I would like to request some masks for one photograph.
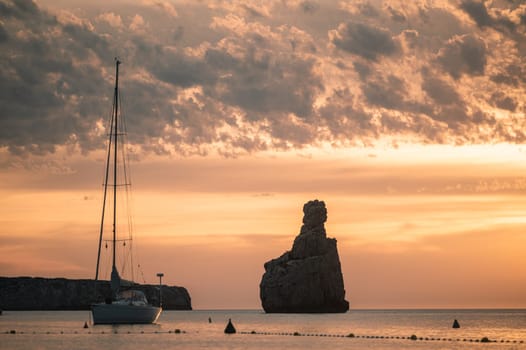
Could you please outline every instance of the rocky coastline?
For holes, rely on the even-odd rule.
[[[91,304],[97,302],[103,302],[106,296],[111,294],[110,281],[97,281],[86,279],[47,278],[33,277],[0,277],[0,309],[7,310],[88,310]],[[162,294],[163,310],[192,310],[190,295],[185,287],[162,285]],[[143,291],[151,304],[159,305],[159,285],[149,285],[135,284],[133,288]]]

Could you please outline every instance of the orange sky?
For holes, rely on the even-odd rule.
[[[327,235],[337,238],[348,300],[354,308],[413,307],[525,307],[526,275],[523,268],[526,258],[521,249],[525,241],[526,205],[523,196],[525,185],[522,147],[507,145],[459,147],[406,145],[396,149],[354,149],[334,151],[330,156],[319,150],[263,155],[253,158],[152,158],[133,164],[134,186],[135,242],[145,280],[155,284],[155,272],[164,271],[166,283],[188,287],[195,308],[259,308],[258,286],[265,262],[289,249],[301,225],[303,202],[316,198],[324,200],[328,207]],[[101,164],[79,156],[64,165],[73,169],[93,169],[85,173],[42,167],[39,171],[15,170],[2,173],[0,251],[0,269],[3,275],[14,276],[20,275],[85,278],[93,278],[102,192],[98,185]]]

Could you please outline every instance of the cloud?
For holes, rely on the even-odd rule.
[[[473,35],[463,35],[452,38],[440,51],[437,57],[438,62],[446,72],[450,74],[453,78],[458,79],[464,74],[473,75],[483,75],[487,61],[486,56],[486,45],[482,39]]]
[[[101,10],[95,5],[81,4],[82,10],[43,8],[31,1],[11,0],[0,3],[0,42],[0,147],[15,155],[45,155],[62,146],[85,153],[101,148],[104,143],[104,122],[110,109],[113,80],[113,57],[121,56],[124,110],[131,126],[138,128],[128,136],[138,153],[205,154],[212,152],[228,155],[265,150],[299,149],[324,143],[336,145],[373,144],[380,140],[397,138],[425,143],[520,142],[524,121],[516,116],[525,108],[523,93],[526,83],[522,60],[525,48],[519,39],[524,37],[523,19],[526,8],[515,4],[464,1],[458,4],[408,4],[393,0],[381,6],[369,1],[330,3],[303,1],[258,3],[246,2],[179,4],[176,11],[167,1],[146,1],[138,8],[134,4],[110,5]],[[161,9],[168,16],[158,16]]]
[[[149,64],[150,71],[157,78],[162,81],[175,85],[183,87],[188,87],[206,84],[212,84],[213,80],[217,79],[215,71],[210,71],[208,66],[204,62],[203,58],[185,54],[184,52],[171,50],[161,51],[161,55],[152,56],[152,60]]]
[[[380,14],[379,10],[368,0],[360,0],[356,1],[342,1],[340,5],[343,9],[354,15],[369,17],[378,17]]]
[[[3,18],[7,18],[12,17],[18,19],[24,19],[32,17],[34,15],[38,15],[39,11],[38,6],[31,0],[16,0],[18,1],[6,2],[0,4],[0,12]]]
[[[393,75],[388,75],[387,77],[376,81],[372,81],[362,87],[363,92],[368,102],[373,105],[391,109],[398,109],[403,108],[404,100],[404,96],[406,96],[406,88],[403,80]]]
[[[507,32],[512,32],[516,30],[518,22],[521,15],[523,16],[525,9],[520,7],[515,10],[507,10],[503,11],[497,7],[491,9],[491,14],[484,1],[465,0],[460,3],[460,8],[468,14],[469,16],[479,27],[484,28],[490,27],[498,31]]]
[[[93,53],[97,55],[106,50],[106,41],[93,33],[85,26],[79,26],[68,23],[62,24],[54,17],[44,12],[40,12],[32,2],[24,1],[3,4],[2,12],[12,16],[6,24],[6,30],[9,36],[17,37],[4,44],[3,53],[0,57],[2,68],[0,72],[2,83],[0,90],[1,119],[0,145],[8,147],[14,153],[26,152],[41,153],[50,152],[58,145],[67,144],[75,134],[79,135],[78,140],[88,149],[92,147],[84,134],[77,132],[89,125],[89,120],[83,119],[77,112],[84,108],[89,109],[93,102],[90,98],[89,91],[96,93],[100,87],[104,87],[104,82],[96,79],[100,75],[95,66],[82,65],[74,69],[73,55],[77,55],[79,62]],[[88,49],[81,43],[90,40],[92,48]]]
[[[402,22],[406,21],[406,17],[402,11],[394,8],[390,6],[388,6],[387,9],[390,15],[391,19],[397,22]]]
[[[398,49],[398,45],[392,38],[391,34],[387,30],[358,22],[350,22],[339,25],[337,30],[331,31],[329,35],[331,41],[337,48],[357,55],[369,60],[376,60],[380,56],[388,56],[396,53]]]
[[[130,24],[129,25],[129,29],[132,31],[139,33],[143,32],[147,29],[147,25],[143,17],[137,14],[135,14],[132,19]]]
[[[511,97],[506,95],[502,92],[496,92],[492,94],[491,99],[492,104],[497,107],[503,109],[511,111],[515,111],[517,107],[517,102]]]
[[[0,43],[7,41],[9,37],[6,30],[3,25],[1,21],[0,24]]]
[[[120,16],[110,12],[109,12],[101,14],[97,18],[97,20],[102,21],[107,23],[111,26],[116,28],[120,28],[124,25]]]
[[[498,70],[494,75],[490,76],[490,79],[494,82],[498,84],[502,84],[509,85],[514,87],[518,87],[522,84],[526,83],[526,70],[519,64],[508,64]]]
[[[444,80],[438,77],[432,76],[428,74],[424,74],[422,87],[429,97],[430,97],[437,103],[441,105],[445,105],[458,104],[462,103],[459,95],[454,86],[449,84]]]
[[[143,0],[143,4],[146,6],[149,6],[157,9],[161,12],[167,14],[172,17],[178,17],[178,14],[175,8],[170,2],[161,0]]]
[[[316,2],[312,1],[305,0],[300,3],[300,6],[303,11],[307,13],[314,13],[320,8],[320,4]]]
[[[493,23],[493,21],[486,8],[484,2],[480,1],[475,1],[470,0],[466,1],[461,1],[460,8],[462,9],[476,22],[478,26],[482,27],[489,26]]]

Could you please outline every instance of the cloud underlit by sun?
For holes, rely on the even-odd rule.
[[[524,115],[526,5],[519,2],[462,0],[458,1],[296,1],[187,3],[183,1],[144,1],[123,6],[75,1],[62,6],[53,1],[2,1],[0,29],[2,90],[0,94],[1,120],[0,147],[13,155],[51,153],[59,146],[74,144],[82,153],[101,148],[103,134],[93,132],[108,112],[107,101],[113,81],[112,58],[118,55],[124,63],[122,69],[124,107],[131,124],[139,130],[130,140],[143,152],[187,155],[214,152],[226,155],[250,154],[258,151],[299,149],[329,143],[336,147],[372,145],[385,138],[393,139],[395,143],[452,144],[523,143]]]

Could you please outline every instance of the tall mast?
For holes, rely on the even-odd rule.
[[[103,204],[102,209],[101,221],[99,239],[97,259],[95,280],[98,280],[100,260],[105,220],[106,206],[108,183],[109,177],[110,161],[111,151],[113,138],[116,131],[116,124],[114,123],[116,104],[117,100],[114,93],[114,99],[112,109],[112,113],[110,123],[110,127],[108,149],[107,154],[104,184]],[[118,65],[121,62],[117,63],[117,71],[118,69]],[[116,86],[115,91],[118,91]],[[118,62],[117,58],[115,62]],[[115,126],[115,132],[113,131]],[[118,78],[118,71],[117,76]],[[117,87],[117,80],[116,85]]]
[[[118,88],[119,66],[121,62],[116,58],[116,75],[114,97],[114,121],[115,125],[114,130],[114,153],[113,192],[113,224],[112,265],[112,271],[116,271],[116,234],[117,196],[117,171],[118,145],[117,141],[118,133],[118,105],[119,99],[118,92]]]

